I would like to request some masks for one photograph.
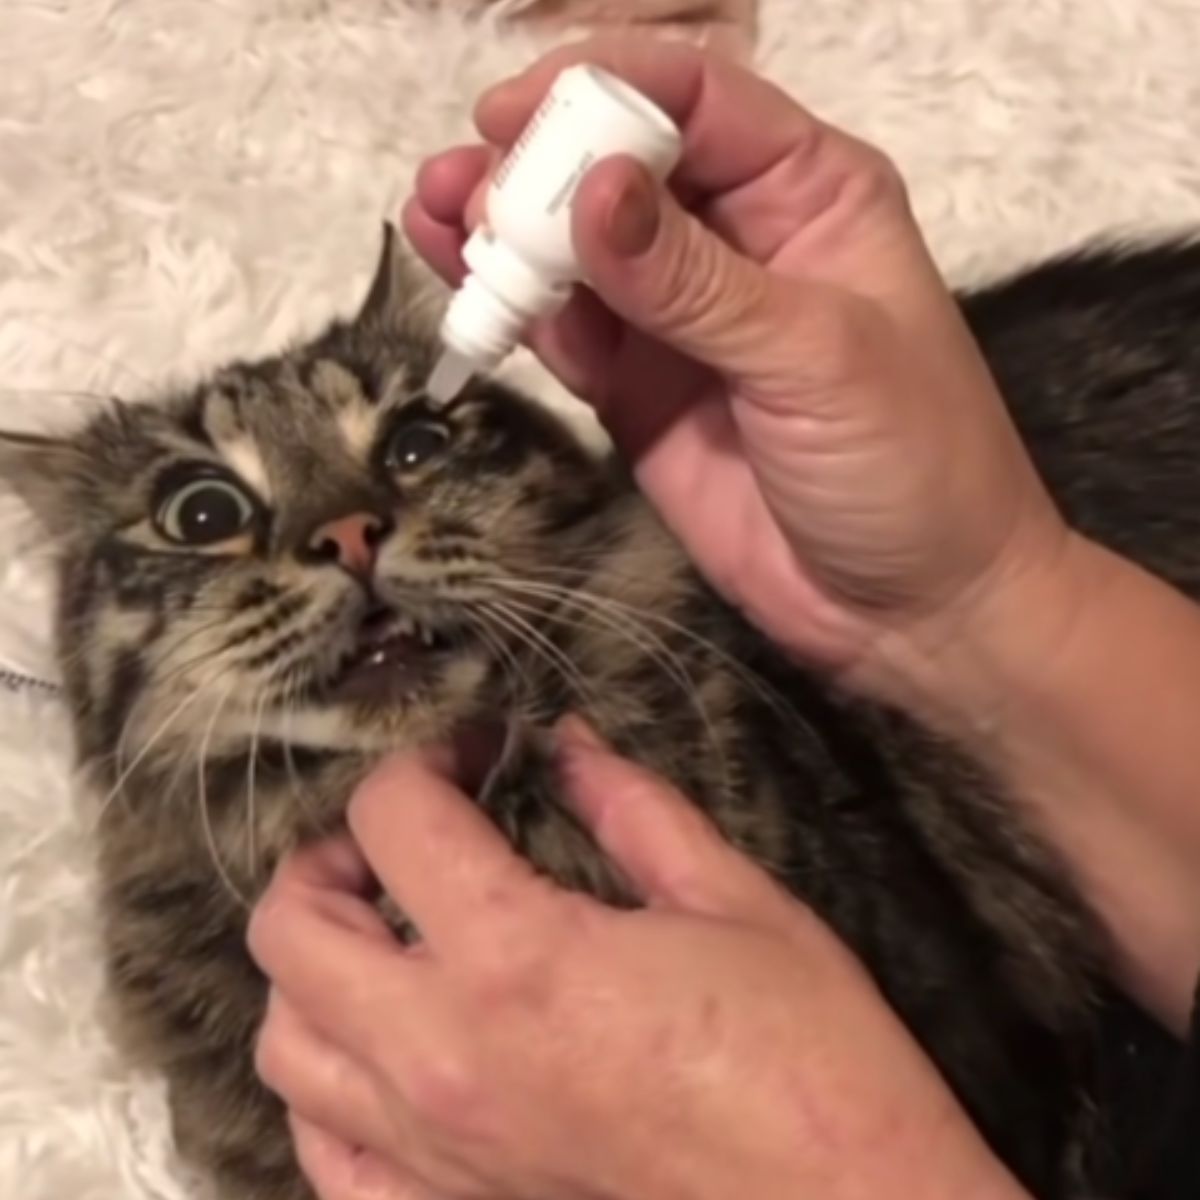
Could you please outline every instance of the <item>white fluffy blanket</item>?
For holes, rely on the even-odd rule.
[[[465,134],[468,106],[481,85],[529,57],[532,42],[464,23],[462,0],[429,7],[418,0],[0,0],[0,423],[27,426],[54,422],[93,403],[85,392],[137,393],[236,354],[267,350],[353,302],[373,259],[380,216],[393,209],[421,155]],[[993,272],[1105,230],[1200,227],[1200,0],[839,0],[835,3],[764,0],[762,66],[820,112],[881,143],[901,163],[941,262],[956,280]],[[67,733],[53,692],[30,685],[0,688],[0,1196],[8,1200],[173,1200],[192,1195],[171,1154],[157,1081],[129,1077],[95,1022],[98,973],[90,916],[87,823],[70,804]],[[0,668],[51,683],[45,565],[19,513],[7,502],[0,513]]]

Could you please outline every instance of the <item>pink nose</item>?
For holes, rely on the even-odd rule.
[[[358,512],[334,519],[317,527],[309,537],[308,548],[319,559],[335,560],[346,570],[359,576],[369,576],[373,570],[379,546],[387,532],[384,520],[370,513]]]

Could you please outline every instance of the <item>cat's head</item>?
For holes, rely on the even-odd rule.
[[[434,347],[412,329],[403,252],[390,229],[369,295],[358,315],[305,345],[264,361],[228,367],[194,390],[154,404],[116,404],[67,439],[0,437],[0,475],[28,499],[55,541],[61,576],[59,635],[64,673],[87,755],[127,757],[154,736],[208,738],[213,751],[258,737],[317,747],[370,749],[438,735],[474,710],[511,663],[517,630],[554,586],[570,582],[573,544],[613,487],[611,469],[595,460],[554,417],[498,386],[476,383],[444,411],[435,411],[423,391]]]

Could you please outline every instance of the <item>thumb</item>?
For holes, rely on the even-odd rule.
[[[738,252],[679,204],[678,200],[631,157],[619,156],[602,161],[588,173],[573,202],[572,233],[586,282],[614,313],[636,328],[707,367],[750,384],[767,384],[774,378],[796,377],[796,336],[817,302],[827,305],[836,290],[819,284],[807,285],[776,275]]]
[[[783,929],[795,924],[796,914],[804,911],[763,872],[725,840],[701,810],[664,780],[644,768],[617,755],[580,719],[568,716],[556,728],[559,770],[569,805],[645,901],[652,904],[715,917],[742,919]]]

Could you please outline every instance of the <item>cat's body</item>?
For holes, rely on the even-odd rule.
[[[312,345],[258,366],[233,369],[164,408],[100,416],[73,444],[10,444],[0,462],[55,527],[62,544],[61,649],[83,765],[106,802],[98,823],[103,915],[116,1016],[130,1053],[168,1075],[179,1147],[217,1175],[223,1200],[293,1200],[304,1195],[278,1107],[255,1080],[251,1052],[265,991],[243,948],[246,909],[282,852],[337,825],[353,784],[380,749],[442,734],[458,720],[516,712],[517,747],[481,801],[536,864],[565,883],[627,901],[587,839],[554,801],[554,776],[535,733],[567,707],[582,711],[620,749],[671,778],[851,943],[1014,1172],[1042,1199],[1070,1195],[1090,1124],[1102,941],[1056,859],[1020,830],[1015,810],[974,765],[900,716],[840,695],[814,675],[789,665],[704,586],[621,473],[584,455],[553,421],[498,389],[477,389],[442,419],[420,397],[428,351],[404,332],[396,271],[387,254],[362,315]],[[1127,258],[1061,265],[966,301],[966,310],[1052,489],[1078,526],[1200,596],[1200,250],[1178,247]],[[379,515],[363,536],[379,556],[371,597],[338,563],[330,523],[357,511]],[[420,626],[396,633],[399,612]]]

